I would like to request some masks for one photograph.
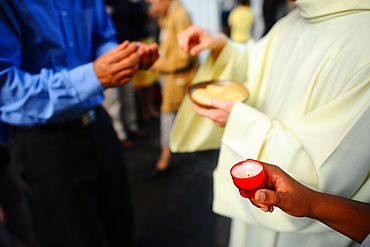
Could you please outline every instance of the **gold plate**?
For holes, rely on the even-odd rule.
[[[248,99],[249,93],[247,89],[240,83],[235,82],[228,80],[212,80],[190,85],[188,88],[188,93],[192,101],[200,106],[207,108],[211,108],[211,99],[215,98],[219,98],[225,100],[231,100],[240,102],[244,102]]]

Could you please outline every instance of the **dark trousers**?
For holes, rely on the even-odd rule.
[[[121,146],[112,126],[110,116],[99,106],[96,110],[96,120],[91,125],[84,127],[69,125],[43,130],[20,131],[16,129],[10,129],[10,148],[13,161],[18,168],[21,176],[28,188],[28,196],[31,209],[33,224],[37,240],[42,247],[56,246],[65,247],[73,247],[128,246],[132,245],[133,229],[133,215],[125,164]]]

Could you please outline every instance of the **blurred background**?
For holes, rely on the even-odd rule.
[[[135,214],[135,247],[224,247],[228,246],[230,227],[230,219],[223,217],[212,212],[213,188],[213,182],[212,173],[217,164],[218,150],[190,153],[173,153],[170,160],[170,168],[164,173],[150,179],[145,178],[147,170],[155,165],[161,149],[160,144],[160,119],[152,116],[148,118],[141,114],[141,100],[138,94],[138,87],[135,86],[130,96],[134,101],[131,106],[123,103],[122,99],[128,97],[118,93],[109,93],[106,100],[114,100],[119,105],[109,104],[105,106],[116,122],[126,118],[118,116],[120,106],[122,115],[136,110],[136,123],[141,133],[129,131],[122,142],[125,156],[128,163],[128,170]],[[216,32],[223,32],[230,37],[230,27],[228,21],[231,11],[242,3],[237,0],[181,0],[191,19],[192,23]],[[284,0],[250,0],[248,5],[253,15],[253,22],[250,27],[251,41],[254,42],[262,38],[270,26],[292,9],[293,5]],[[162,101],[160,79],[158,78],[149,87],[149,100],[158,112]],[[152,40],[159,43],[160,30],[156,16],[150,16],[146,27]],[[119,17],[117,12],[112,12],[113,19],[126,30],[128,23],[138,23],[133,18],[138,18],[134,11],[126,9],[123,15],[127,18],[131,12],[132,19],[125,22]],[[200,63],[204,61],[208,54],[206,50],[199,55]],[[107,11],[112,11],[111,6],[118,2],[110,0],[107,3]],[[141,1],[148,12],[150,7],[146,1]],[[125,122],[121,121],[120,125],[125,126]],[[132,0],[128,2],[141,2],[136,0]],[[272,22],[265,26],[265,22]],[[134,27],[134,31],[139,29]]]

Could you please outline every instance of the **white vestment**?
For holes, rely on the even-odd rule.
[[[230,170],[232,165],[247,158],[257,159],[280,166],[284,170],[300,182],[316,190],[362,201],[370,202],[370,30],[370,0],[297,0],[295,9],[277,23],[268,35],[255,44],[241,47],[229,41],[215,62],[210,55],[199,71],[194,82],[218,78],[229,79],[243,83],[251,94],[247,102],[235,104],[224,129],[213,127],[211,121],[196,115],[189,110],[189,97],[184,100],[175,122],[171,140],[171,149],[175,152],[186,152],[220,147],[220,156],[214,175],[214,195],[213,210],[218,214],[232,218],[230,247],[332,247],[357,246],[354,242],[317,221],[306,218],[292,217],[277,209],[272,213],[265,213],[240,196],[231,179]]]

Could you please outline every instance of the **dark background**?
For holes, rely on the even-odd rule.
[[[151,180],[144,180],[145,171],[155,164],[160,152],[159,141],[159,120],[154,120],[148,125],[149,133],[148,137],[135,138],[135,148],[124,150],[127,161],[133,200],[135,216],[135,247],[224,247],[228,246],[230,219],[212,213],[213,185],[212,173],[217,163],[218,150],[189,153],[174,154],[171,158],[171,171],[164,176]]]

